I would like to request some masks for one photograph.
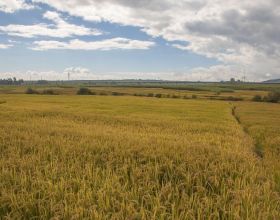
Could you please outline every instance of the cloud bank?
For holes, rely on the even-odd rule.
[[[0,44],[0,49],[7,49],[13,46],[12,44]]]
[[[148,41],[143,41],[121,38],[105,39],[97,41],[85,41],[77,38],[83,36],[92,36],[101,35],[102,31],[68,23],[58,12],[63,12],[71,16],[75,16],[94,23],[107,22],[120,25],[137,27],[141,31],[152,37],[161,37],[176,49],[184,50],[210,58],[215,59],[222,64],[208,68],[199,68],[193,69],[190,75],[195,74],[199,75],[199,70],[207,80],[209,75],[217,75],[212,78],[220,78],[219,71],[226,71],[240,74],[245,71],[248,78],[261,80],[267,77],[280,77],[280,25],[280,0],[230,0],[226,1],[222,0],[143,0],[139,1],[123,0],[73,0],[69,1],[47,0],[31,0],[27,2],[23,0],[0,0],[0,10],[9,13],[22,9],[30,9],[38,4],[45,4],[52,7],[54,11],[45,12],[44,17],[53,24],[42,23],[31,25],[22,25],[12,24],[5,26],[0,26],[0,31],[9,35],[30,38],[45,36],[59,38],[73,38],[68,40],[35,40],[32,49],[37,50],[65,49],[72,50],[97,50],[126,49],[150,49],[155,43]]]
[[[43,16],[44,18],[49,20],[53,22],[53,24],[49,24],[43,23],[31,25],[22,25],[12,24],[5,26],[0,26],[0,32],[5,33],[11,36],[16,36],[28,38],[32,38],[41,36],[50,37],[63,38],[77,36],[95,36],[102,35],[102,32],[96,29],[87,28],[83,26],[71,24],[62,19],[61,15],[59,13],[51,11],[47,11]]]
[[[277,0],[257,0],[253,1],[249,0],[228,0],[226,3],[222,0],[182,0],[178,1],[166,0],[144,0],[140,1],[120,0],[86,0],[88,1],[74,0],[65,2],[54,0],[33,0],[33,2],[38,2],[50,5],[58,10],[66,12],[73,16],[78,16],[88,21],[100,22],[103,21],[119,24],[139,27],[142,31],[153,37],[162,37],[169,42],[177,41],[171,45],[179,49],[186,50],[211,58],[214,58],[222,62],[226,66],[230,67],[233,65],[245,68],[252,74],[266,73],[276,74],[280,72],[279,60],[280,56],[280,2]]]
[[[41,51],[54,49],[59,50],[63,49],[74,50],[102,50],[102,51],[118,49],[128,50],[135,49],[142,49],[140,50],[148,49],[156,44],[154,42],[146,41],[133,40],[125,38],[112,38],[114,39],[109,39],[89,42],[76,39],[68,42],[52,41],[35,41],[34,44],[33,50],[39,50]]]
[[[31,9],[34,7],[31,5],[24,2],[26,1],[22,0],[1,0],[0,3],[0,11],[2,11],[6,13],[12,13],[18,10],[24,10],[22,9],[28,10],[26,9]]]

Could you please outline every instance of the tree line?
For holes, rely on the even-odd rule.
[[[12,78],[0,79],[0,85],[20,85],[24,83],[24,80],[22,79],[18,79],[15,77]]]

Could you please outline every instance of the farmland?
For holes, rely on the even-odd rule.
[[[6,87],[0,88],[0,216],[4,219],[72,219],[280,219],[280,166],[279,161],[280,104],[250,102],[251,98],[256,94],[267,95],[267,89],[249,90],[245,88],[228,91],[204,90],[194,91],[169,88],[147,88],[116,86],[88,87],[98,95],[76,96],[77,87],[62,88],[57,86],[45,87],[33,87],[39,91],[52,88],[59,95],[32,95],[24,94],[27,87]],[[209,95],[242,97],[243,101],[218,100],[210,99]],[[134,94],[165,94],[167,98],[143,97]],[[123,95],[114,96],[111,92],[117,92]],[[194,95],[198,98],[183,99]],[[107,95],[99,95],[100,90]],[[171,98],[174,94],[181,98]]]
[[[148,83],[141,83],[135,84],[131,83],[121,83],[117,84],[106,82],[108,83],[94,83],[90,82],[86,83],[74,84],[65,82],[63,83],[58,82],[56,83],[51,83],[44,85],[35,84],[20,86],[0,86],[0,94],[24,94],[28,88],[32,88],[40,93],[50,89],[54,94],[63,95],[76,95],[77,91],[80,87],[88,88],[97,95],[116,95],[139,96],[155,96],[159,95],[163,98],[183,98],[187,99],[195,96],[200,99],[225,100],[235,99],[249,101],[256,95],[264,96],[268,94],[269,91],[278,90],[280,89],[279,85],[269,84],[271,85],[261,84],[223,84],[221,83],[217,84],[211,83],[179,84],[165,83],[167,84],[156,83],[152,84]]]

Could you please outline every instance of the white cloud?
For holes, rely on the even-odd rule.
[[[219,60],[225,65],[246,68],[257,76],[262,73],[264,75],[268,73],[274,75],[280,72],[279,62],[280,56],[280,0],[269,0],[265,1],[261,0],[230,0],[226,1],[222,0],[144,0],[140,1],[122,0],[86,0],[88,1],[74,0],[65,2],[54,0],[32,0],[35,2],[41,2],[49,4],[57,9],[68,13],[75,16],[79,16],[87,20],[96,22],[105,21],[118,24],[136,26],[148,34],[154,37],[160,36],[169,41],[180,41],[181,43],[176,42],[175,46],[180,49],[188,50],[201,55]]]
[[[0,49],[7,49],[13,46],[12,44],[0,44]]]
[[[150,41],[145,41],[135,40],[123,38],[111,38],[113,39],[108,39],[104,40],[87,42],[88,41],[82,41],[77,39],[69,41],[70,42],[52,41],[36,41],[35,40],[34,45],[35,46],[30,49],[37,50],[41,50],[41,51],[54,49],[59,50],[59,49],[78,50],[100,50],[104,51],[108,50],[121,49],[125,50],[134,49],[148,49],[153,46],[155,45],[155,43]]]
[[[173,72],[171,71],[163,72],[104,72],[102,73],[93,71],[87,68],[83,67],[69,67],[60,72],[51,70],[41,71],[20,71],[1,73],[0,71],[0,78],[8,78],[12,77],[21,78],[25,80],[41,80],[39,79],[48,80],[68,80],[68,74],[70,74],[70,80],[110,80],[133,79],[151,79],[162,80],[195,81],[214,81],[228,80],[233,77],[233,78],[242,80],[245,73],[246,80],[253,81],[262,81],[267,80],[273,78],[277,78],[277,75],[268,73],[264,75],[260,74],[253,74],[249,73],[246,69],[241,69],[232,64],[232,66],[226,65],[218,65],[207,68],[195,68],[187,71],[181,72]]]
[[[106,21],[107,22],[138,27],[144,32],[153,37],[161,36],[176,48],[193,52],[207,57],[216,59],[223,64],[208,68],[198,68],[193,72],[189,72],[194,78],[198,76],[198,71],[202,72],[204,77],[208,79],[212,78],[220,79],[225,71],[234,72],[236,76],[244,68],[251,79],[262,79],[268,76],[280,78],[280,25],[280,0],[230,0],[226,1],[222,0],[149,0],[134,1],[128,0],[73,0],[69,1],[47,0],[32,0],[33,3],[46,3],[60,11],[66,12],[73,16],[79,16],[86,20],[96,22]],[[33,38],[43,36],[62,38],[68,37],[91,36],[102,34],[100,31],[69,23],[56,12],[46,12],[43,16],[54,24],[45,23],[30,25],[20,25],[12,24],[5,26],[0,26],[0,32],[13,36],[17,36]],[[48,41],[36,40],[33,49],[40,50],[58,49],[87,50],[132,49],[147,49],[154,45],[154,42],[132,40],[120,38],[89,42],[76,39],[65,42],[59,41]],[[31,3],[27,3],[23,0],[0,0],[0,10],[11,13],[17,10],[32,8]],[[185,78],[185,73],[179,75]]]
[[[52,21],[55,24],[45,24],[45,23],[30,25],[22,25],[12,24],[5,26],[0,26],[0,31],[7,34],[11,36],[18,36],[22,37],[31,38],[42,36],[55,37],[59,38],[63,38],[75,36],[95,36],[100,35],[103,33],[97,29],[93,29],[82,26],[71,24],[62,19],[60,14],[53,12],[49,11],[44,14],[44,18]]]
[[[0,11],[4,11],[6,13],[12,13],[18,10],[27,9],[31,9],[34,7],[31,5],[24,2],[26,1],[22,0],[1,0],[0,3]]]

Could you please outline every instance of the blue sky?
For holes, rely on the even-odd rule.
[[[236,20],[248,19],[247,23],[261,26],[263,21],[258,18],[251,16],[256,5],[245,4],[240,1],[233,1],[236,8],[234,13],[229,2],[228,7],[217,4],[217,1],[205,0],[196,1],[192,0],[180,0],[176,3],[166,0],[141,1],[134,4],[127,0],[119,0],[115,1],[107,0],[100,2],[94,0],[84,1],[74,0],[64,4],[56,0],[2,0],[0,7],[0,78],[12,75],[27,79],[33,74],[32,78],[63,79],[67,76],[66,72],[71,71],[73,78],[104,79],[136,78],[151,79],[198,80],[212,81],[219,80],[226,80],[232,77],[240,78],[246,73],[251,80],[262,80],[268,78],[277,78],[279,67],[277,60],[279,54],[278,41],[274,42],[265,35],[258,38],[243,34],[245,28],[242,23],[234,23],[227,18],[231,16],[241,16]],[[272,57],[267,56],[270,47],[277,46]],[[265,36],[271,45],[267,44],[265,49],[262,40]],[[270,22],[279,21],[277,12]],[[247,14],[241,14],[241,10],[247,10]],[[212,10],[217,10],[214,19]],[[233,29],[228,29],[231,25],[236,27]],[[272,6],[268,4],[268,8]]]

